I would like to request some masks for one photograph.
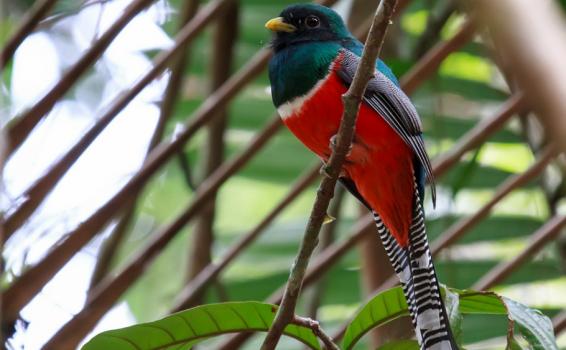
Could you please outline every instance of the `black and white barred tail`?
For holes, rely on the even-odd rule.
[[[415,187],[415,200],[413,218],[409,234],[409,244],[407,248],[402,248],[385,226],[377,213],[373,213],[380,237],[391,262],[401,282],[408,306],[412,322],[421,350],[457,350],[447,317],[447,313],[443,304],[437,279],[425,230],[424,212],[419,199],[418,191]]]

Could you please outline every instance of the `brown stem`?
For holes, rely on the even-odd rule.
[[[277,118],[270,122],[261,134],[256,136],[246,151],[222,166],[201,185],[190,203],[174,221],[152,233],[149,242],[134,254],[132,258],[115,276],[104,279],[97,288],[93,291],[92,296],[82,310],[78,313],[57,332],[47,343],[44,348],[49,349],[75,348],[80,342],[128,288],[136,281],[155,258],[178,233],[199,211],[202,205],[207,202],[223,183],[246,163],[271,137],[281,127],[281,121]]]
[[[317,248],[318,254],[330,246],[335,241],[335,233],[340,217],[340,210],[342,206],[346,192],[344,187],[338,184],[335,189],[335,194],[330,204],[328,212],[329,215],[336,219],[332,222],[327,224],[322,227],[320,235],[320,243]],[[310,317],[316,319],[317,317],[317,311],[321,303],[321,301],[325,288],[324,280],[321,279],[314,285],[310,289],[306,309],[306,314]]]
[[[223,12],[216,21],[216,26],[213,39],[212,66],[212,90],[217,89],[229,78],[234,54],[234,47],[238,31],[238,17],[239,7],[237,2],[225,8]],[[187,281],[191,280],[201,272],[212,260],[212,251],[214,240],[214,226],[216,194],[213,194],[208,202],[204,204],[200,214],[195,224],[193,237],[190,249],[190,259],[188,269]],[[205,143],[202,154],[204,154],[204,176],[208,178],[221,165],[224,157],[224,136],[228,115],[226,106],[219,111],[217,116],[209,123]]]
[[[20,44],[24,41],[27,36],[31,34],[38,24],[48,13],[53,7],[56,4],[57,0],[39,0],[41,1],[36,1],[31,9],[24,17],[21,21],[22,22],[4,46],[0,54],[0,72],[4,69],[13,56]]]
[[[116,21],[90,48],[64,75],[51,90],[32,107],[21,115],[15,118],[7,127],[8,141],[8,147],[7,152],[8,156],[21,145],[30,133],[44,116],[52,109],[55,104],[78,80],[92,65],[102,54],[124,27],[138,14],[145,8],[151,4],[154,0],[136,0],[129,5],[121,16]]]
[[[51,279],[53,275],[105,225],[125,203],[124,199],[132,196],[140,191],[152,175],[177,153],[187,141],[201,127],[214,116],[217,111],[229,100],[235,96],[248,82],[260,73],[270,57],[270,50],[262,49],[251,59],[249,63],[206,100],[187,122],[182,132],[171,142],[157,147],[150,155],[139,171],[105,204],[96,212],[71,232],[67,234],[65,239],[48,253],[41,261],[24,272],[4,293],[5,301],[2,305],[3,314],[6,319],[15,319],[20,309]],[[208,4],[203,11],[202,16],[197,16],[185,29],[184,34],[193,33],[203,26],[218,12],[227,1],[215,1]],[[272,124],[273,129],[278,129],[282,123],[277,118]]]
[[[91,294],[94,289],[108,274],[117,251],[124,239],[131,222],[134,216],[136,206],[135,199],[130,201],[122,212],[115,227],[103,243],[98,253],[96,262],[90,281],[88,294]]]
[[[225,254],[220,258],[216,264],[212,263],[207,266],[192,280],[188,283],[178,295],[173,305],[172,312],[175,312],[195,306],[198,298],[226,267],[250,245],[256,240],[281,212],[299,196],[319,175],[319,167],[317,164],[298,179],[287,194],[271,212],[264,217],[262,221],[247,234],[243,236],[238,242],[231,246]]]
[[[556,152],[552,147],[548,147],[535,162],[523,173],[511,176],[500,185],[498,187],[490,200],[472,216],[463,219],[456,223],[446,230],[435,240],[431,243],[431,251],[434,257],[443,249],[453,244],[481,220],[486,217],[497,203],[498,203],[506,196],[515,189],[526,184],[538,176],[545,169],[547,165],[554,157]]]
[[[6,219],[6,240],[19,227],[24,223],[58,182],[84,151],[116,116],[150,83],[164,71],[171,60],[175,58],[178,53],[200,33],[222,7],[234,0],[219,0],[211,3],[204,9],[199,16],[183,27],[176,38],[176,44],[169,50],[163,52],[155,58],[153,68],[141,78],[133,87],[119,95],[110,105],[104,114],[98,120],[72,148],[55,163],[45,175],[40,178],[21,195],[24,200],[12,215]],[[163,126],[158,123],[158,133],[162,133]],[[152,140],[152,145],[157,141]]]
[[[554,317],[552,321],[555,334],[557,336],[566,329],[566,310],[563,310],[561,313]]]
[[[450,150],[438,156],[433,162],[434,175],[438,178],[443,175],[459,161],[464,154],[470,150],[478,147],[482,144],[493,134],[502,128],[508,120],[521,111],[525,109],[525,99],[523,94],[519,92],[511,96],[503,105],[499,111],[493,117],[485,119],[479,122],[459,140],[457,144],[453,146]]]
[[[413,57],[416,60],[421,58],[431,48],[434,43],[438,41],[441,32],[450,17],[455,12],[456,6],[454,0],[448,0],[438,4],[439,8],[435,11],[433,10],[429,11],[429,15],[427,19],[427,23],[424,31],[420,36],[415,46]]]
[[[188,59],[188,42],[180,47],[181,53],[174,60],[172,67],[170,76],[161,107],[159,118],[151,139],[146,156],[156,147],[163,137],[165,125],[172,115],[174,106],[176,101]],[[108,274],[111,264],[118,249],[125,236],[130,223],[134,216],[137,198],[128,201],[116,227],[106,240],[100,250],[90,283],[89,290],[89,295],[97,284]],[[198,0],[188,0],[183,3],[179,25],[180,31],[194,16],[198,8]]]
[[[288,282],[281,303],[271,327],[261,347],[262,350],[271,350],[275,348],[285,327],[292,319],[310,258],[318,240],[318,235],[330,201],[333,195],[335,185],[353,137],[356,120],[360,102],[366,87],[375,69],[375,63],[381,49],[390,20],[397,0],[382,0],[379,5],[358,67],[351,86],[343,97],[344,111],[337,136],[337,145],[330,158],[325,170],[328,176],[323,179],[320,185],[298,254],[292,267]]]
[[[561,151],[566,151],[566,120],[564,114],[566,107],[566,85],[563,78],[566,74],[562,60],[566,55],[566,29],[561,9],[554,3],[550,3],[544,6],[533,6],[528,0],[508,0],[490,1],[483,0],[474,2],[478,15],[489,27],[498,50],[502,50],[519,85],[526,92],[526,96],[549,133],[549,135]],[[533,25],[524,26],[525,21]],[[497,15],[505,13],[503,17]]]
[[[471,287],[472,290],[486,290],[491,288],[501,282],[538,252],[549,242],[555,238],[559,234],[561,229],[566,225],[566,216],[557,215],[552,218],[543,226],[531,235],[529,242],[526,244],[526,248],[522,251],[510,261],[502,262],[488,272]]]
[[[429,76],[436,71],[444,59],[451,53],[457,50],[470,41],[473,36],[475,30],[472,22],[469,18],[462,26],[458,32],[449,40],[440,43],[436,45],[423,56],[403,77],[400,82],[403,87],[403,89],[408,95],[412,94],[418,85]]]
[[[325,333],[321,327],[319,322],[310,318],[301,317],[296,315],[293,316],[291,323],[305,327],[310,328],[315,335],[322,341],[326,349],[331,350],[340,350],[338,346],[329,335]]]
[[[315,282],[323,276],[328,270],[338,262],[340,258],[375,231],[367,228],[374,223],[372,215],[367,215],[363,220],[359,220],[354,226],[351,232],[344,241],[335,243],[317,255],[315,260],[308,270],[303,283],[305,287]],[[222,350],[233,350],[238,348],[250,337],[250,333],[242,333],[232,336],[218,347]],[[284,286],[274,292],[265,302],[276,304],[281,302]]]

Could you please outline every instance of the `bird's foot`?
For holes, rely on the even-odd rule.
[[[336,151],[337,143],[337,133],[330,138],[329,146],[333,153]],[[352,142],[349,146],[348,153],[347,151],[346,158],[349,158],[351,155],[352,150],[354,141],[352,141]]]
[[[331,179],[332,178],[332,174],[330,172],[329,166],[325,163],[323,163],[323,164],[319,170],[319,173],[324,176]],[[346,177],[346,173],[343,168],[339,173],[338,177]]]

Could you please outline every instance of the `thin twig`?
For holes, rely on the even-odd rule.
[[[212,71],[211,84],[212,91],[220,87],[225,81],[229,79],[235,54],[234,48],[238,36],[239,4],[235,2],[228,5],[218,17],[214,26],[213,46],[211,64]],[[200,213],[196,220],[189,250],[189,259],[186,279],[187,283],[200,273],[212,260],[212,253],[215,236],[214,231],[214,222],[216,210],[216,203],[217,195],[213,194],[208,202],[203,205]],[[204,179],[213,174],[222,163],[225,156],[225,146],[224,135],[226,130],[228,115],[228,105],[225,105],[207,125],[207,136],[202,147]],[[198,298],[202,300],[203,295]]]
[[[389,23],[391,19],[397,0],[382,0],[379,5],[358,67],[351,86],[343,97],[344,111],[337,137],[337,145],[324,169],[329,176],[323,179],[318,191],[298,254],[293,265],[284,294],[281,306],[278,310],[273,323],[262,345],[261,350],[270,350],[275,349],[285,327],[292,319],[310,257],[317,243],[319,231],[321,227],[340,172],[354,134],[354,130],[360,103],[367,84],[372,76],[375,69],[375,63],[381,49]]]
[[[329,335],[325,333],[321,326],[319,322],[310,318],[302,317],[294,315],[292,322],[293,324],[305,327],[310,328],[315,335],[321,340],[327,349],[332,350],[340,350],[338,346]]]
[[[57,0],[40,0],[35,3],[30,11],[23,18],[19,27],[5,45],[0,54],[0,72],[4,69],[13,56],[18,47],[25,39],[35,29],[38,24],[47,14],[53,7],[56,4]]]
[[[320,243],[315,254],[319,254],[331,245],[335,239],[335,234],[340,218],[340,213],[342,205],[344,202],[346,191],[344,187],[338,184],[335,190],[335,194],[329,207],[328,214],[332,217],[334,217],[334,221],[323,226],[320,235]],[[315,285],[311,287],[306,307],[306,314],[312,318],[317,318],[317,311],[320,305],[323,294],[325,290],[325,284],[323,279],[320,279]]]

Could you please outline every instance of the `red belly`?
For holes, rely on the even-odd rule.
[[[407,246],[409,228],[412,217],[414,188],[413,169],[412,161],[413,155],[411,150],[388,124],[368,104],[362,103],[356,125],[355,142],[350,156],[344,166],[345,174],[352,179],[361,195],[374,211],[378,213],[387,227],[402,246]],[[331,153],[329,146],[330,138],[337,133],[343,110],[341,96],[347,89],[333,71],[323,84],[311,98],[304,102],[300,110],[285,118],[284,122],[302,143],[324,160],[328,160]]]

